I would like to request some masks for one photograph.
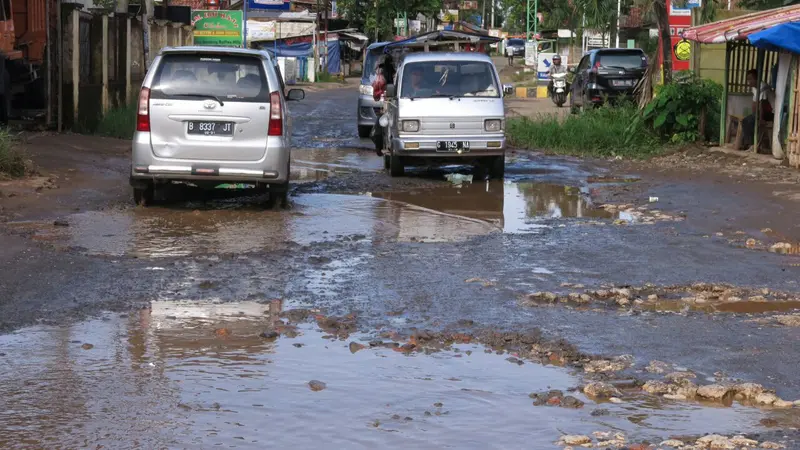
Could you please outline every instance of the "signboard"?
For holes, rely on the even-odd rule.
[[[677,1],[673,0],[669,2],[670,8],[669,15],[674,16],[691,16],[691,9],[693,8],[702,7],[702,0],[689,0],[685,2],[681,0]]]
[[[409,31],[412,33],[419,33],[421,30],[421,21],[419,20],[409,20]]]
[[[276,21],[265,21],[247,20],[247,36],[248,42],[255,41],[274,40],[276,36]]]
[[[192,12],[192,21],[194,41],[195,45],[223,46],[232,47],[241,47],[243,43],[242,34],[242,11],[210,10],[196,10]]]
[[[262,10],[282,10],[289,11],[291,8],[291,2],[283,0],[247,0],[249,9]]]
[[[477,0],[463,0],[460,5],[460,9],[465,10],[477,10],[478,8],[478,4]]]
[[[537,58],[538,46],[536,41],[532,40],[530,41],[526,41],[525,46],[525,66],[535,67],[537,64]]]
[[[688,40],[682,39],[673,46],[673,50],[675,58],[679,61],[689,61],[691,54],[692,45]]]

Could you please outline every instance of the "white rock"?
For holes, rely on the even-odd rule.
[[[747,398],[755,398],[759,394],[764,393],[764,388],[762,385],[755,383],[742,383],[733,386],[733,389],[738,393],[743,394]]]
[[[786,449],[785,445],[769,441],[764,441],[766,442],[761,443],[760,448],[765,449]]]
[[[697,391],[697,395],[704,398],[714,400],[721,400],[729,393],[731,389],[730,387],[716,384],[712,384],[710,385],[700,386]]]
[[[591,382],[585,386],[583,392],[588,396],[598,398],[605,398],[612,397],[616,395],[621,395],[618,389],[611,385],[607,383],[601,382]]]
[[[776,401],[780,400],[775,394],[766,392],[756,395],[754,399],[756,403],[764,405],[773,405]]]
[[[696,443],[704,448],[708,448],[716,450],[720,450],[735,449],[736,447],[727,437],[719,435],[714,434],[700,437]]]
[[[560,442],[567,445],[581,445],[589,443],[593,440],[588,436],[582,435],[566,435],[561,437]]]
[[[663,446],[675,448],[679,448],[684,447],[685,443],[681,441],[673,439],[671,439],[662,442],[658,445]]]
[[[773,404],[774,407],[781,408],[791,408],[795,405],[794,404],[793,402],[780,399],[777,399]]]
[[[730,439],[731,443],[738,447],[754,447],[758,445],[758,441],[753,440],[747,438],[743,436],[736,436]]]

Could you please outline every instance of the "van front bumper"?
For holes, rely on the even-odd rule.
[[[497,156],[505,154],[506,140],[504,134],[492,135],[456,136],[407,136],[397,137],[392,140],[392,151],[401,156],[433,158],[439,157],[444,158],[465,158],[485,156]],[[445,151],[437,150],[437,144],[442,141],[469,142],[469,149],[460,151]]]

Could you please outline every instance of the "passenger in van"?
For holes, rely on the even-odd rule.
[[[416,66],[412,66],[410,77],[410,83],[407,89],[404,89],[403,96],[406,97],[420,97],[431,90],[424,85],[424,71],[422,67]]]

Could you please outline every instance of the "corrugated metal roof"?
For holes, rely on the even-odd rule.
[[[703,43],[722,43],[730,41],[745,40],[751,34],[784,23],[800,21],[800,5],[790,6],[757,12],[700,26],[692,27],[684,30],[681,36],[686,39]]]

